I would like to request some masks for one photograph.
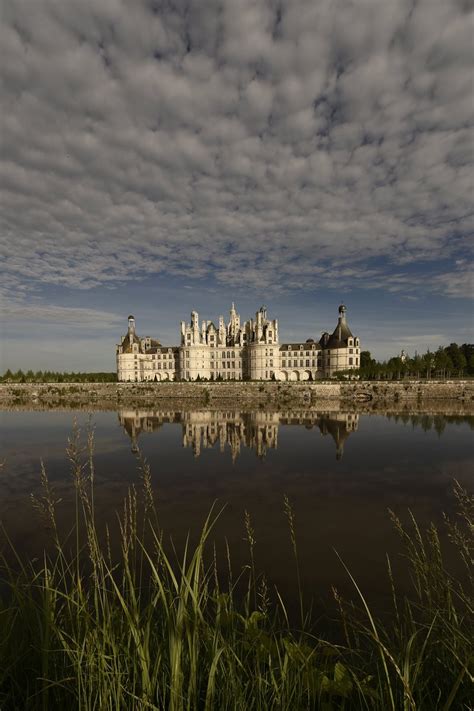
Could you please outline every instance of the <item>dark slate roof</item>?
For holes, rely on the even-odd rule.
[[[333,333],[330,337],[327,344],[326,348],[342,348],[347,346],[347,342],[349,338],[354,337],[349,327],[346,322],[341,320],[336,327]]]
[[[314,341],[307,342],[289,343],[281,344],[279,348],[280,351],[288,351],[288,346],[292,346],[292,352],[296,351],[300,352],[300,346],[303,346],[303,351],[308,350],[312,350],[312,346],[315,345],[315,350],[318,350],[322,347],[318,343],[314,343]]]
[[[132,352],[131,347],[129,335],[128,331],[127,333],[123,338],[121,344],[123,350],[121,351],[124,353],[128,353]],[[140,339],[135,335],[134,334],[132,340],[133,344],[137,344],[140,345]]]
[[[161,348],[161,344],[158,340],[154,339],[150,339],[150,347],[146,348],[146,353],[149,354],[155,353]]]
[[[161,346],[159,350],[162,352],[160,353],[168,353],[168,352],[170,349],[172,353],[177,354],[179,353],[179,347],[177,346]]]

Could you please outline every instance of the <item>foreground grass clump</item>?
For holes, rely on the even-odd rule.
[[[230,709],[243,710],[356,709],[405,710],[470,709],[473,678],[473,617],[472,578],[474,499],[455,485],[460,517],[455,523],[447,521],[450,538],[465,567],[464,586],[445,571],[438,534],[434,526],[424,535],[413,520],[409,533],[393,515],[394,524],[400,533],[413,579],[413,597],[401,600],[388,567],[393,587],[393,615],[385,627],[375,619],[354,579],[355,605],[339,599],[342,646],[321,639],[300,594],[299,618],[292,621],[278,592],[273,603],[265,577],[256,573],[254,562],[254,536],[250,518],[245,519],[250,565],[235,577],[228,554],[225,586],[209,540],[215,513],[205,522],[199,542],[192,549],[188,545],[179,559],[165,550],[147,464],[140,461],[141,488],[129,491],[120,520],[120,555],[114,557],[108,534],[100,538],[94,508],[93,432],[89,431],[86,451],[81,450],[79,432],[75,431],[68,448],[76,495],[76,519],[72,534],[63,541],[56,526],[54,493],[42,468],[43,496],[33,502],[51,528],[55,551],[38,563],[17,560],[14,569],[4,558],[1,569],[3,595],[0,600],[0,709],[6,709],[159,710]],[[284,501],[295,558],[295,586],[301,590],[293,512],[288,500]]]

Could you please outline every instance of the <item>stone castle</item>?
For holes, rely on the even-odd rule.
[[[262,306],[256,313],[255,318],[242,322],[232,303],[228,324],[221,315],[217,326],[211,321],[203,320],[200,325],[198,312],[192,311],[190,323],[181,322],[181,344],[177,346],[164,346],[157,340],[148,337],[139,337],[136,333],[134,316],[128,317],[128,330],[117,347],[117,368],[118,380],[128,382],[186,380],[265,380],[294,381],[315,380],[325,377],[333,377],[337,372],[358,369],[360,362],[360,339],[353,335],[347,323],[345,305],[340,305],[338,322],[332,334],[324,332],[318,342],[311,338],[305,341],[279,344],[278,319],[268,319],[266,306]]]

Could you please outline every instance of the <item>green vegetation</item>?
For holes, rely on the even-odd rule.
[[[139,458],[140,487],[129,491],[120,520],[121,553],[115,558],[111,551],[109,531],[102,544],[94,507],[93,431],[89,429],[85,449],[76,429],[68,446],[76,504],[75,525],[69,537],[62,538],[57,527],[55,493],[42,466],[42,495],[33,502],[52,533],[53,553],[38,561],[25,562],[18,557],[13,568],[4,556],[0,565],[3,595],[0,600],[0,709],[107,711],[223,709],[247,710],[370,709],[397,711],[468,709],[472,699],[473,667],[473,548],[474,498],[455,484],[459,515],[455,522],[446,520],[450,541],[463,567],[462,583],[446,571],[437,529],[433,526],[424,534],[413,519],[408,531],[393,514],[393,522],[400,535],[414,585],[410,598],[398,596],[388,560],[388,572],[393,592],[393,610],[389,621],[378,622],[353,578],[355,604],[335,596],[340,612],[338,643],[321,639],[301,594],[295,519],[289,500],[283,502],[294,554],[295,586],[300,602],[295,619],[291,619],[284,602],[254,566],[255,535],[249,515],[245,516],[246,539],[249,550],[249,565],[242,571],[233,571],[230,551],[223,576],[212,550],[211,533],[217,514],[211,512],[196,546],[187,545],[181,556],[168,553],[155,504],[148,464]]]
[[[117,382],[117,374],[112,372],[79,373],[75,373],[44,371],[39,371],[33,372],[31,369],[24,373],[21,369],[15,372],[8,369],[0,378],[0,382],[7,383],[98,383]]]
[[[474,375],[474,344],[464,344],[460,346],[454,342],[446,347],[441,346],[434,352],[427,350],[422,356],[417,353],[412,357],[403,358],[399,356],[393,357],[386,361],[378,362],[372,358],[370,351],[362,351],[360,355],[360,369],[340,372],[341,377],[357,373],[362,380],[377,380],[381,379],[396,380],[407,378],[426,379],[432,379],[461,378]]]

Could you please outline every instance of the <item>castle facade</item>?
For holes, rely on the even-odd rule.
[[[326,377],[333,377],[337,372],[360,368],[360,339],[353,335],[347,323],[346,308],[343,304],[339,307],[339,317],[334,333],[324,332],[318,342],[311,338],[305,341],[279,344],[278,319],[268,319],[266,307],[262,306],[256,313],[255,318],[242,322],[232,303],[228,324],[220,315],[217,326],[211,321],[199,321],[198,312],[192,311],[190,323],[181,322],[181,342],[179,346],[163,346],[157,339],[136,336],[134,316],[128,316],[128,332],[123,336],[116,350],[118,380],[128,382],[184,380],[265,380],[294,381],[315,380]]]

